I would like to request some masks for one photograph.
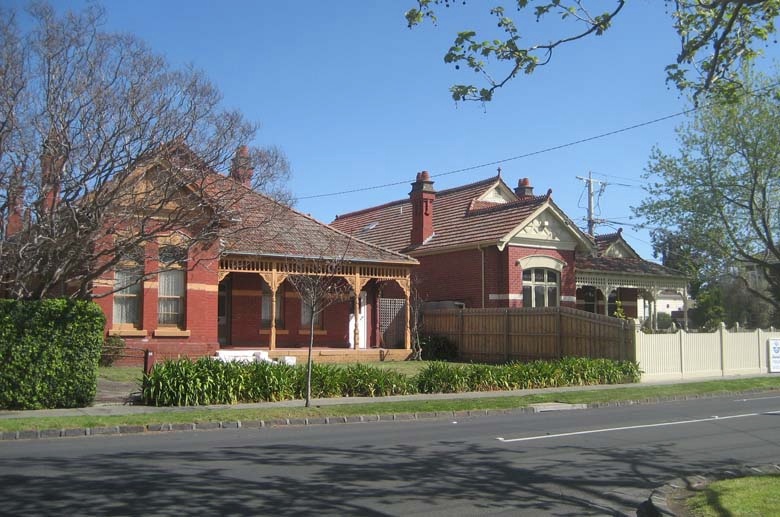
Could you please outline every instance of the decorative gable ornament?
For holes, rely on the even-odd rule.
[[[527,246],[573,250],[578,248],[588,250],[592,249],[592,245],[577,227],[548,202],[499,241],[499,249],[503,250],[506,245]]]

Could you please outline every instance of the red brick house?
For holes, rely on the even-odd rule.
[[[415,270],[415,286],[426,301],[453,302],[468,308],[565,306],[593,312],[613,314],[618,300],[622,302],[626,316],[639,317],[637,302],[641,292],[646,300],[662,289],[686,290],[687,281],[683,276],[662,266],[643,260],[624,240],[620,232],[611,235],[592,237],[585,233],[553,202],[551,189],[542,196],[535,195],[528,179],[521,180],[515,189],[510,188],[499,175],[481,181],[437,192],[426,171],[418,174],[408,198],[338,216],[330,225],[344,232],[375,244],[416,258],[420,264]]]
[[[122,264],[95,283],[93,291],[107,318],[107,334],[123,337],[129,346],[153,350],[160,357],[213,355],[220,348],[247,348],[268,350],[271,357],[294,355],[309,344],[311,316],[286,278],[295,273],[317,274],[317,262],[335,260],[339,262],[338,274],[350,288],[351,296],[344,296],[315,318],[315,345],[322,356],[334,349],[333,357],[354,358],[361,352],[364,360],[397,355],[402,359],[410,346],[409,328],[395,323],[394,350],[379,349],[385,345],[380,328],[378,301],[382,289],[390,285],[408,301],[411,269],[418,262],[407,255],[383,248],[332,228],[250,189],[252,170],[241,166],[246,151],[243,147],[238,151],[229,177],[209,171],[207,188],[198,190],[211,198],[205,203],[230,203],[234,217],[221,222],[220,238],[182,254],[176,240],[188,231],[182,228],[145,245],[142,262]],[[395,320],[408,319],[401,309],[394,314]]]

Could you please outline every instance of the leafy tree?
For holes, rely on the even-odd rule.
[[[651,232],[654,257],[660,259],[663,265],[684,274],[690,280],[688,293],[695,298],[701,287],[712,279],[705,277],[707,257],[700,251],[701,247],[696,245],[696,236],[690,236],[664,228],[655,228]]]
[[[743,281],[737,278],[724,277],[719,284],[722,294],[722,302],[724,310],[726,324],[731,327],[737,324],[746,328],[768,328],[772,326],[778,326],[778,312],[773,305],[752,294]]]
[[[724,276],[740,279],[750,292],[775,306],[780,305],[780,179],[780,98],[770,78],[747,74],[744,83],[759,93],[740,96],[737,102],[714,102],[698,110],[691,121],[678,129],[679,152],[669,155],[655,147],[645,176],[647,197],[634,211],[652,227],[669,229],[675,235],[686,240],[685,248],[699,271],[699,278],[718,279]],[[656,240],[657,247],[663,243]]]
[[[480,76],[482,85],[456,84],[450,90],[455,101],[466,100],[490,101],[497,89],[501,88],[521,73],[530,75],[539,67],[551,63],[554,52],[580,40],[606,33],[624,10],[628,0],[612,0],[603,12],[605,2],[581,0],[514,0],[488,9],[498,28],[486,37],[474,30],[461,30],[444,57],[444,62],[454,64],[457,70],[463,65]],[[757,46],[769,40],[775,30],[775,20],[780,12],[780,0],[663,0],[682,45],[675,61],[666,67],[667,80],[682,90],[691,90],[696,94],[714,89],[733,96],[739,88],[738,67],[758,56]],[[417,0],[416,5],[404,14],[410,29],[426,20],[436,23],[441,6],[454,8],[465,1],[445,0]],[[538,22],[553,16],[559,17],[563,26],[561,37],[553,28],[549,40],[527,45],[523,43],[521,29],[527,17]],[[509,14],[510,6],[518,13],[514,20]],[[662,2],[657,0],[658,8],[662,8]]]
[[[243,149],[234,157],[238,146],[251,140],[257,128],[237,111],[221,108],[221,93],[201,72],[188,68],[177,70],[133,36],[103,32],[104,10],[93,4],[81,12],[58,16],[48,4],[35,3],[28,9],[29,23],[20,23],[24,13],[0,7],[0,291],[13,298],[41,298],[66,292],[89,299],[93,282],[124,260],[137,260],[148,244],[163,235],[186,234],[182,247],[215,250],[214,242],[226,232],[226,221],[236,230],[240,219],[233,208],[244,187],[233,181],[216,181],[214,172],[238,165],[241,171],[260,170],[254,175],[255,187],[284,197],[281,185],[290,168],[279,149]]]

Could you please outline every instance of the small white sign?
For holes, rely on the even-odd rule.
[[[769,357],[769,369],[770,373],[780,373],[780,339],[768,339]]]

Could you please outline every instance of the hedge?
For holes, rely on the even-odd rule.
[[[99,307],[91,302],[62,299],[47,299],[34,301],[0,300],[0,407],[8,409],[32,409],[82,407],[89,405],[94,401],[97,385],[97,368],[103,342],[105,318]]]

